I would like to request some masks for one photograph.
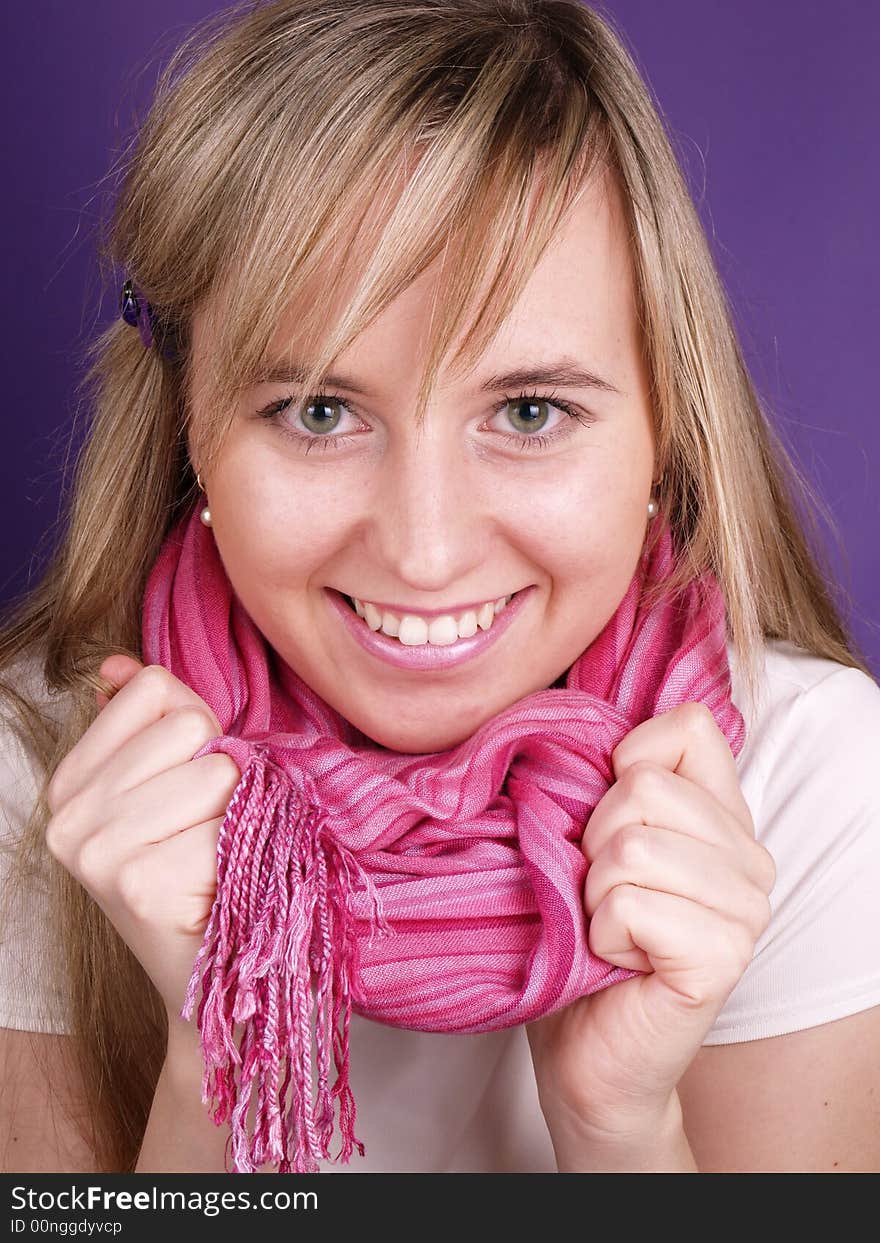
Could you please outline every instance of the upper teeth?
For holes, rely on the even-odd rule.
[[[405,645],[414,646],[429,643],[433,645],[450,645],[458,639],[473,636],[479,628],[487,631],[492,625],[495,615],[503,609],[512,597],[508,595],[483,604],[477,609],[467,611],[457,617],[450,615],[437,616],[429,621],[422,617],[412,614],[397,615],[386,610],[381,610],[371,603],[354,599],[355,609],[371,629],[396,638]]]

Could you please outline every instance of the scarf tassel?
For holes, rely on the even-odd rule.
[[[357,936],[349,905],[355,885],[363,885],[369,897],[370,933],[391,934],[377,889],[352,853],[333,840],[315,803],[294,788],[286,774],[256,750],[231,798],[218,838],[217,894],[186,994],[182,1018],[191,1018],[198,982],[204,983],[197,1018],[205,1064],[201,1095],[216,1125],[231,1121],[230,1145],[235,1172],[253,1173],[269,1161],[282,1173],[317,1173],[319,1159],[349,1162],[354,1147],[362,1157],[366,1148],[355,1136],[356,1106],[349,1080],[349,1031]],[[340,1153],[330,1158],[335,1101],[339,1100]],[[317,1062],[317,1099],[313,1091],[312,1034]],[[256,1093],[253,1129],[247,1128],[254,1089]],[[244,1025],[239,1047],[235,1046],[234,1023]],[[336,1070],[335,1083],[329,1085],[331,1052]]]

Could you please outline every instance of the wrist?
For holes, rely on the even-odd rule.
[[[201,1047],[201,1039],[197,1024],[193,1021],[186,1021],[175,1015],[168,1015],[168,1031],[166,1049],[166,1064],[182,1074],[191,1076],[200,1075],[204,1068],[204,1057]]]
[[[592,1172],[699,1172],[684,1129],[683,1116],[677,1092],[673,1093],[661,1107],[647,1110],[640,1116],[621,1117],[601,1124],[572,1118],[550,1130],[559,1173]]]
[[[140,1173],[177,1172],[229,1172],[226,1163],[229,1128],[215,1123],[207,1101],[202,1096],[204,1064],[198,1028],[174,1015],[168,1015],[168,1035],[165,1060],[158,1081],[135,1172]]]

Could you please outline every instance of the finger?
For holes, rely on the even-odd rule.
[[[52,830],[52,851],[81,881],[99,885],[109,883],[131,858],[150,846],[167,840],[213,818],[223,816],[240,779],[238,767],[226,753],[215,753],[166,769],[138,787],[124,792],[124,797],[103,799],[100,821],[89,815],[83,817],[88,829],[83,833],[73,821],[77,808],[76,799],[59,813]]]
[[[47,794],[50,811],[54,813],[75,794],[85,787],[113,754],[144,729],[175,709],[186,706],[200,706],[216,725],[216,736],[223,732],[215,715],[197,694],[160,665],[148,665],[140,670],[121,687],[58,766],[51,780]]]
[[[589,858],[595,858],[623,824],[659,824],[662,829],[677,829],[707,842],[723,845],[732,837],[745,842],[754,842],[753,833],[748,833],[739,819],[705,787],[651,759],[639,759],[627,767],[595,806],[584,830],[583,847]]]
[[[192,761],[198,751],[218,735],[213,717],[201,703],[174,708],[125,743],[108,759],[78,796],[86,800],[86,805],[101,807],[167,771]],[[238,771],[234,761],[227,756],[232,767]]]
[[[738,778],[735,760],[725,736],[719,728],[711,712],[703,702],[683,704],[639,724],[622,739],[610,757],[618,782],[629,767],[641,761],[656,763],[699,786],[709,793],[729,811],[744,832],[754,837],[754,825]]]
[[[157,844],[151,844],[131,857],[118,875],[127,910],[139,921],[190,935],[203,932],[216,891],[217,879],[217,845],[223,817],[215,817],[168,838]],[[172,876],[187,876],[192,881],[184,895],[167,881]]]
[[[730,812],[701,787],[657,763],[641,760],[629,767],[597,803],[587,823],[582,840],[582,848],[588,859],[596,859],[620,829],[630,822],[657,826],[682,832],[714,845],[725,845],[732,837],[743,838],[742,829]]]
[[[743,871],[769,893],[775,882],[775,866],[769,853],[728,809],[702,787],[656,763],[643,760],[630,766],[597,804],[588,821],[581,839],[581,849],[587,859],[594,863],[626,826],[639,824],[672,830],[717,848],[734,850]]]
[[[757,939],[769,924],[770,910],[767,896],[749,875],[741,869],[739,859],[732,849],[719,848],[677,832],[652,826],[628,825],[623,828],[590,867],[584,886],[584,910],[591,918],[615,886],[628,884],[689,899],[744,925]]]
[[[754,941],[746,930],[713,911],[686,898],[627,885],[618,885],[609,893],[590,921],[588,937],[590,951],[614,965],[627,966],[626,956],[638,948],[646,955],[651,968],[678,997],[693,1005],[723,1002],[750,963],[754,950]]]
[[[103,678],[113,684],[114,690],[110,695],[96,690],[96,701],[99,709],[103,709],[114,695],[116,691],[128,682],[143,666],[142,662],[118,652],[110,656],[103,661],[98,671]]]

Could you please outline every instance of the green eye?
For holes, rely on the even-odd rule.
[[[319,434],[334,430],[341,419],[341,404],[337,399],[321,397],[310,402],[302,408],[301,417],[303,424],[310,432]]]
[[[334,434],[347,415],[355,416],[342,396],[326,392],[313,394],[301,405],[293,395],[277,400],[257,412],[259,416],[276,425],[279,431],[305,453],[316,450],[349,448],[364,432]],[[587,428],[593,421],[592,417],[554,395],[544,396],[530,392],[504,398],[494,406],[495,418],[505,411],[513,429],[507,434],[497,427],[493,432],[506,443],[524,451],[539,451],[561,443],[581,425]],[[553,414],[566,416],[553,421]],[[539,434],[549,428],[546,435]]]
[[[507,407],[512,411],[511,421],[518,431],[525,433],[539,431],[543,429],[549,417],[549,402],[543,399],[519,398],[507,403]]]

